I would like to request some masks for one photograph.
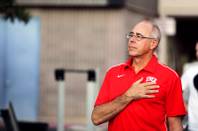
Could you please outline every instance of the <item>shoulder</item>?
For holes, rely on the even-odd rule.
[[[159,71],[165,75],[163,76],[169,76],[167,77],[178,79],[179,77],[178,73],[174,70],[168,66],[164,64],[160,63],[159,64]]]
[[[184,65],[183,70],[183,75],[181,76],[186,76],[190,77],[195,75],[198,74],[198,62],[194,62],[192,63],[188,63]]]
[[[183,70],[184,72],[190,70],[197,69],[198,67],[198,62],[191,62],[193,63],[188,63],[184,64]]]
[[[120,70],[126,66],[126,63],[120,63],[115,65],[114,65],[108,68],[107,73],[112,73],[120,71]]]

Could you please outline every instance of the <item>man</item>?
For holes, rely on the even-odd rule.
[[[188,111],[188,130],[193,131],[198,131],[198,97],[198,63],[197,61],[189,64],[186,64],[184,69],[184,73],[181,78],[182,82],[183,92],[184,93],[184,97]],[[198,41],[195,46],[196,54],[197,60],[198,58]]]
[[[185,110],[182,95],[181,83],[178,75],[172,70],[166,66],[160,64],[157,60],[156,56],[154,55],[154,51],[157,47],[160,40],[160,31],[158,27],[148,20],[144,20],[137,24],[128,35],[129,40],[128,43],[128,50],[130,57],[127,62],[111,68],[107,73],[105,77],[104,81],[97,98],[92,114],[92,120],[95,125],[98,125],[105,122],[109,121],[108,130],[111,131],[166,131],[167,129],[166,123],[168,122],[169,127],[170,131],[182,131],[182,126],[180,117],[186,114]]]

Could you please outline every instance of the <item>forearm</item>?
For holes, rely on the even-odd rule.
[[[181,117],[170,117],[168,118],[168,122],[169,128],[168,126],[169,130],[170,131],[183,131],[182,122],[181,121]]]
[[[107,121],[113,118],[114,117],[128,105],[131,101],[144,98],[154,98],[155,96],[154,94],[159,92],[158,90],[159,86],[152,82],[141,83],[143,79],[144,78],[142,78],[133,83],[133,84],[124,94],[116,98],[112,101],[95,107],[92,113],[92,120],[95,125],[98,125]]]
[[[114,117],[121,111],[131,102],[133,98],[129,97],[126,96],[126,95],[122,95],[118,97],[112,101],[95,107],[92,113],[92,120],[95,125],[98,125],[107,121],[113,118]]]

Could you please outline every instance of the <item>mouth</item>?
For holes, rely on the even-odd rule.
[[[132,46],[128,46],[128,50],[133,50],[138,48]]]

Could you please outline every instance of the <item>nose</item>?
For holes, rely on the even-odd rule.
[[[133,38],[132,36],[129,40],[130,43],[135,42],[136,39],[134,35]]]
[[[128,46],[132,46],[133,45],[136,43],[134,39],[135,38],[130,38],[128,42]]]

